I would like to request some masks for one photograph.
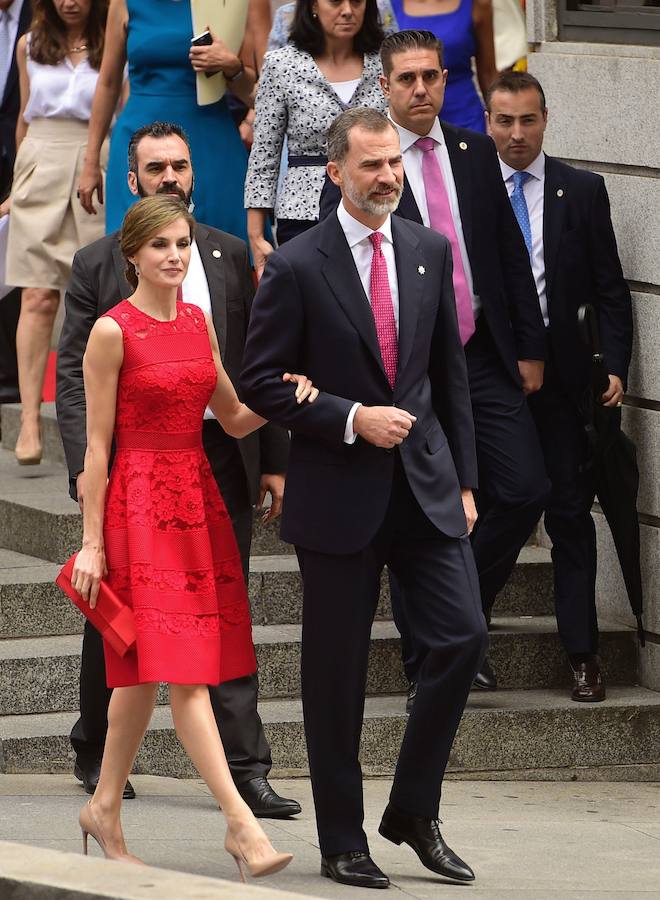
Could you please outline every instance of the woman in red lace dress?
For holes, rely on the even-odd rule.
[[[123,788],[153,712],[159,681],[168,682],[176,734],[217,800],[227,820],[226,850],[258,876],[282,869],[292,858],[290,854],[276,853],[231,778],[205,686],[248,675],[256,670],[246,587],[231,523],[202,447],[202,416],[208,404],[231,437],[242,438],[265,422],[240,402],[223,368],[212,323],[198,307],[178,301],[177,292],[188,267],[194,222],[179,200],[163,195],[144,199],[128,210],[122,231],[121,246],[128,263],[127,276],[137,286],[134,294],[101,317],[92,328],[83,363],[87,409],[83,545],[73,570],[73,586],[94,606],[102,576],[134,611],[137,639],[135,648],[122,658],[105,644],[108,686],[114,688],[108,714],[109,725],[97,791],[80,813],[85,852],[88,833],[96,839],[107,857],[140,862],[127,852],[119,820]],[[313,400],[317,393],[303,376],[284,376],[295,382],[298,400]],[[113,434],[116,452],[106,489],[107,475]]]

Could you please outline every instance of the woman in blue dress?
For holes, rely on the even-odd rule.
[[[213,45],[190,49],[193,30],[190,0],[111,0],[102,62],[90,123],[87,153],[79,187],[81,203],[88,213],[95,214],[94,191],[100,202],[106,201],[106,229],[110,233],[118,229],[128,208],[136,199],[127,186],[127,149],[131,134],[143,125],[159,120],[175,122],[185,130],[190,140],[195,177],[194,205],[196,220],[247,239],[246,216],[243,204],[243,188],[247,165],[247,155],[224,98],[211,105],[197,106],[196,71],[224,72],[230,90],[244,102],[248,100],[255,83],[255,73],[246,62],[254,57],[245,41],[240,57],[231,53],[217,36],[213,36]],[[130,96],[112,131],[104,199],[99,164],[100,147],[109,130],[121,91],[126,61],[128,65]]]
[[[441,119],[452,124],[485,133],[484,106],[474,81],[472,62],[474,58],[479,87],[483,96],[498,73],[496,69],[493,32],[492,0],[390,0],[399,30],[428,30],[443,42],[445,67],[449,70]]]

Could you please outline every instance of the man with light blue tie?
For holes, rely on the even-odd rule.
[[[541,311],[548,334],[549,353],[542,390],[528,399],[539,433],[552,490],[545,514],[545,525],[553,544],[556,612],[559,632],[574,674],[572,700],[596,702],[606,698],[598,661],[598,630],[595,601],[596,555],[595,527],[590,513],[595,489],[586,466],[590,454],[578,404],[589,388],[590,353],[578,335],[577,312],[582,303],[592,304],[598,316],[603,351],[608,367],[610,384],[600,400],[606,406],[621,406],[632,346],[631,296],[620,265],[604,179],[599,175],[574,168],[544,154],[542,147],[548,117],[541,84],[529,73],[506,72],[491,85],[487,99],[488,127],[497,147],[502,175],[529,254]]]

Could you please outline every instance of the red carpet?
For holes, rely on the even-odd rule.
[[[45,377],[43,391],[43,402],[51,402],[55,401],[56,379],[56,351],[51,351],[49,357]]]

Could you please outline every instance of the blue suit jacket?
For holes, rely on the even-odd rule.
[[[465,358],[459,337],[451,275],[451,251],[445,237],[414,223],[393,217],[392,224],[399,293],[399,364],[394,390],[390,387],[383,366],[373,316],[342,228],[335,214],[271,254],[255,297],[246,345],[241,383],[246,403],[260,414],[291,429],[292,437],[282,522],[282,537],[293,544],[328,553],[353,553],[367,546],[385,517],[396,458],[394,452],[375,447],[358,437],[353,446],[343,442],[346,422],[353,403],[402,407],[418,418],[400,449],[401,460],[414,495],[433,524],[447,536],[456,537],[467,533],[459,487],[477,487],[477,464]],[[298,405],[289,386],[280,381],[283,371],[305,372],[322,392],[315,403]]]
[[[571,167],[551,157],[546,157],[546,169],[544,199],[544,251],[551,348],[558,375],[569,393],[580,395],[589,384],[591,361],[590,351],[580,338],[577,325],[577,311],[581,304],[589,303],[595,308],[599,321],[602,349],[609,372],[619,376],[625,385],[631,356],[633,327],[630,291],[624,279],[611,220],[609,202],[604,180],[600,175]]]

